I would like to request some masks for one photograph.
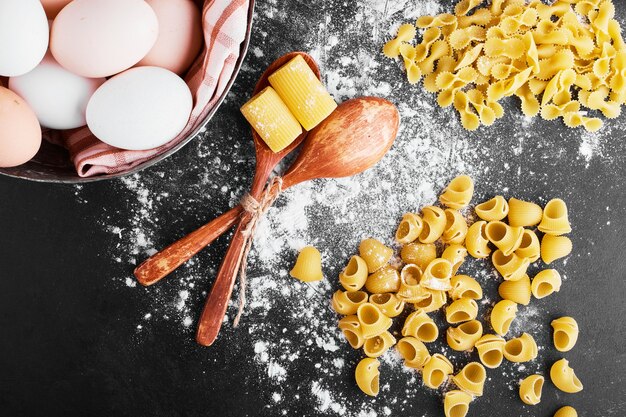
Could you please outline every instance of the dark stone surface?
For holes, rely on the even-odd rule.
[[[559,405],[572,404],[585,416],[626,416],[626,364],[625,337],[626,263],[623,250],[626,225],[626,149],[624,116],[612,121],[596,136],[568,129],[559,122],[524,121],[514,101],[507,102],[507,116],[492,127],[466,134],[450,110],[434,107],[434,97],[406,84],[397,65],[377,54],[390,24],[403,20],[404,2],[306,2],[277,0],[259,3],[250,53],[233,90],[205,133],[174,156],[134,177],[80,187],[39,184],[0,178],[0,414],[8,416],[73,415],[107,416],[120,415],[180,416],[381,415],[442,416],[441,394],[422,387],[420,378],[387,363],[381,364],[382,382],[389,385],[377,399],[364,398],[353,382],[353,368],[362,356],[340,341],[334,328],[337,317],[324,306],[337,285],[336,273],[355,250],[361,229],[363,234],[388,233],[380,238],[389,240],[400,214],[428,202],[418,190],[427,183],[437,192],[457,171],[469,171],[477,181],[476,202],[501,193],[544,203],[557,195],[569,203],[574,254],[556,266],[567,278],[559,294],[533,303],[537,312],[525,321],[541,347],[539,358],[524,370],[509,364],[490,372],[484,395],[472,403],[469,416],[552,416]],[[295,49],[313,51],[327,75],[326,81],[338,100],[361,94],[384,95],[401,107],[404,127],[393,150],[376,169],[356,180],[364,189],[343,212],[334,204],[307,205],[308,226],[302,237],[323,249],[328,283],[316,288],[321,295],[298,303],[310,291],[278,273],[290,267],[296,253],[281,246],[277,263],[252,262],[250,273],[253,280],[267,275],[292,292],[289,296],[272,298],[267,309],[250,308],[240,329],[227,324],[214,347],[202,348],[193,343],[194,324],[227,243],[225,236],[157,287],[146,289],[126,285],[134,266],[151,248],[160,248],[232,206],[249,183],[255,160],[247,126],[238,111],[259,74],[275,57]],[[564,314],[576,317],[582,330],[577,346],[566,355],[586,389],[574,395],[560,393],[547,381],[541,403],[534,407],[524,406],[518,399],[516,381],[534,371],[547,375],[550,363],[562,356],[551,348],[549,320]],[[299,353],[289,364],[285,377],[277,379],[254,351],[259,339],[271,343],[270,358],[281,360],[281,350]],[[331,352],[308,342],[312,333],[338,341],[339,349]],[[276,222],[298,195],[286,194],[270,217]],[[329,194],[332,182],[318,181],[309,190]],[[324,387],[339,411],[321,402],[318,387]],[[483,276],[481,281],[494,301],[496,281]],[[454,355],[457,368],[468,361],[467,355]],[[335,358],[346,361],[342,370],[329,364]],[[621,22],[626,15],[624,4],[616,1]],[[189,291],[189,297],[179,309],[180,291]],[[468,274],[480,270],[485,264],[471,264]],[[190,327],[182,324],[187,316],[195,321]],[[352,59],[346,66],[340,62],[343,55]],[[319,322],[304,314],[310,309]],[[441,341],[432,348],[444,349]]]

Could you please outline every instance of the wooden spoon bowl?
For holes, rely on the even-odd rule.
[[[222,215],[189,234],[147,259],[134,270],[135,277],[145,287],[156,283],[187,261],[233,226],[242,214],[242,207],[238,205]],[[276,153],[271,150],[253,128],[252,133],[255,146],[256,160],[256,167],[250,193],[255,199],[259,198],[268,179],[277,164],[300,144],[309,133],[305,130],[296,140],[283,150]],[[302,56],[317,77],[321,78],[319,67],[311,56],[303,52],[291,52],[277,59],[264,71],[256,85],[253,94],[256,94],[269,85],[268,77],[282,66],[298,55]]]

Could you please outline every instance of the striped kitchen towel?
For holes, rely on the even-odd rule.
[[[240,47],[246,36],[248,12],[251,0],[206,0],[203,7],[202,15],[205,43],[205,48],[184,78],[193,93],[194,105],[188,124],[176,138],[166,144],[152,150],[132,151],[115,148],[100,141],[85,127],[63,132],[66,147],[79,175],[85,177],[101,174],[108,174],[126,171],[139,164],[174,147],[198,127],[204,118],[220,99],[234,71],[240,52]]]

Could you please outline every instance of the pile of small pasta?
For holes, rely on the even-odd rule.
[[[504,115],[503,107],[498,103],[502,98],[515,95],[521,100],[522,113],[530,117],[538,115],[547,120],[561,118],[568,127],[582,126],[589,131],[597,131],[604,124],[599,118],[587,117],[581,107],[601,112],[607,119],[620,116],[621,105],[626,103],[626,48],[618,21],[614,19],[615,9],[612,0],[558,0],[549,6],[538,0],[492,0],[489,7],[477,8],[484,0],[462,0],[456,6],[453,14],[444,13],[436,16],[423,16],[418,18],[416,24],[402,24],[396,37],[385,44],[382,53],[391,58],[402,57],[409,82],[413,85],[423,79],[424,87],[428,92],[438,93],[437,103],[442,107],[453,105],[460,115],[463,128],[475,131],[481,124],[488,126]],[[415,43],[416,27],[424,29],[421,42]]]
[[[343,316],[337,325],[353,349],[362,349],[367,358],[362,359],[356,367],[355,375],[358,386],[366,394],[376,396],[379,389],[379,357],[394,345],[406,366],[421,371],[424,386],[434,389],[445,387],[449,377],[455,388],[444,394],[444,410],[446,417],[465,417],[473,398],[482,395],[487,374],[485,368],[497,368],[504,359],[513,362],[527,362],[537,358],[538,349],[533,337],[527,333],[505,339],[516,314],[518,304],[528,305],[532,297],[543,298],[561,290],[561,275],[554,269],[541,270],[531,281],[526,272],[530,264],[540,259],[546,264],[568,255],[572,249],[572,242],[564,234],[571,232],[566,204],[561,199],[552,199],[543,209],[534,203],[497,196],[474,207],[478,220],[469,226],[460,210],[468,206],[473,195],[474,185],[470,177],[463,175],[453,179],[438,198],[444,207],[430,206],[422,208],[421,215],[408,213],[403,216],[396,233],[397,243],[401,245],[400,255],[401,263],[394,264],[394,250],[375,239],[365,239],[360,243],[359,254],[352,257],[338,277],[343,289],[333,293],[332,308]],[[489,321],[492,334],[478,318],[478,300],[484,296],[481,285],[472,277],[458,273],[468,254],[475,258],[491,258],[493,265],[503,279],[498,291],[502,299],[493,306]],[[440,353],[431,354],[426,344],[437,340],[440,330],[428,313],[445,308],[445,318],[450,325],[445,332],[447,343],[454,351],[477,351],[480,362],[471,362],[456,373],[450,360]],[[562,317],[552,322],[554,344],[557,350],[566,352],[573,348],[578,336],[578,325],[572,317]],[[582,385],[564,358],[552,365],[550,376],[556,387],[562,391],[572,393],[582,390]],[[523,402],[533,405],[539,403],[544,380],[541,375],[531,375],[520,383],[519,395]],[[408,304],[413,308],[404,321],[399,341],[389,330],[394,319],[403,313]],[[556,416],[576,416],[567,409]],[[540,240],[537,231],[544,235]]]

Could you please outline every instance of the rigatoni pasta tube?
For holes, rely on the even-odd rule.
[[[254,129],[273,152],[279,152],[285,148],[290,144],[302,133],[302,129],[298,121],[274,89],[270,87],[267,87],[253,97],[241,107],[241,112]]]
[[[337,106],[334,100],[301,55],[297,56],[268,77],[270,84],[284,101],[295,117],[306,130],[312,129],[332,113]]]

